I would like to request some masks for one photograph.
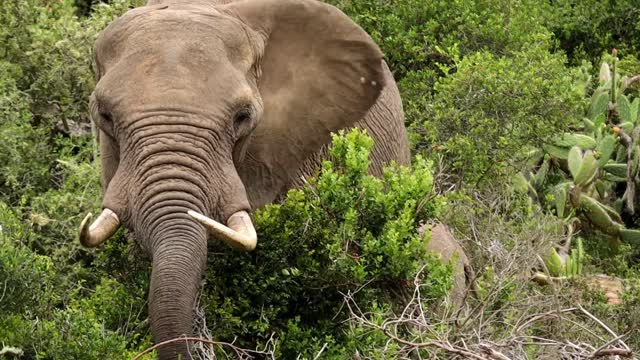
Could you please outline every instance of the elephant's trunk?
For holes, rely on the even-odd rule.
[[[147,190],[141,190],[142,198],[148,200],[139,206],[134,216],[136,235],[151,254],[153,266],[149,294],[149,311],[152,331],[155,343],[191,335],[195,302],[206,265],[207,253],[207,232],[205,228],[186,213],[191,210],[205,211],[206,207],[204,203],[191,193],[199,192],[194,190],[190,191],[180,189],[198,189],[194,184],[181,180],[165,178],[161,181],[149,184]],[[158,348],[159,359],[177,359],[179,354],[184,359],[191,359],[188,355],[188,345],[183,342],[175,342]]]
[[[149,291],[149,314],[155,343],[191,335],[195,301],[207,260],[207,230],[186,213],[191,210],[206,211],[205,203],[196,196],[200,191],[195,183],[179,179],[194,175],[193,171],[189,173],[178,171],[148,185],[140,191],[142,199],[147,201],[138,206],[134,216],[136,235],[148,249],[152,259],[153,266]],[[189,359],[187,343],[175,342],[158,348],[159,359],[177,359],[179,354],[184,359]]]
[[[191,335],[195,302],[200,283],[206,264],[207,251],[206,246],[207,231],[187,215],[185,211],[162,216],[163,218],[152,236],[152,240],[155,245],[153,251],[153,267],[149,295],[149,309],[152,331],[154,335],[156,344],[167,340]],[[158,351],[160,359],[177,359],[179,353],[182,359],[191,359],[188,355],[188,345],[182,341],[162,346]]]
[[[191,335],[196,298],[206,266],[208,234],[206,228],[188,215],[188,211],[211,213],[220,201],[213,190],[222,186],[223,181],[216,181],[221,175],[213,163],[212,150],[207,141],[195,135],[184,135],[191,128],[183,126],[180,133],[172,126],[155,128],[167,132],[135,139],[141,150],[132,149],[129,167],[132,171],[131,227],[135,230],[136,237],[152,258],[153,267],[149,292],[149,315],[155,343]],[[186,342],[175,342],[159,347],[158,352],[160,359],[190,359]]]

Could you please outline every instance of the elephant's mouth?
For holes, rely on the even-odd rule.
[[[215,237],[233,247],[241,250],[248,251],[254,250],[257,244],[257,235],[249,214],[244,210],[236,212],[229,217],[227,221],[227,225],[222,224],[212,219],[197,212],[189,210],[188,214],[207,228]],[[89,226],[92,216],[91,212],[87,215],[81,224],[80,231],[80,241],[84,246],[91,247],[99,246],[115,233],[120,226],[120,221],[118,217],[112,210],[105,208],[97,219]]]

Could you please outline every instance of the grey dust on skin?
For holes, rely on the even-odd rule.
[[[361,28],[333,6],[312,0],[151,1],[145,6],[133,9],[111,23],[98,37],[95,48],[98,81],[90,103],[92,118],[99,130],[104,198],[102,213],[94,220],[89,213],[80,226],[80,242],[91,248],[104,243],[121,225],[131,230],[152,259],[149,305],[151,329],[156,343],[192,334],[194,304],[206,266],[209,235],[243,251],[255,250],[258,237],[251,221],[250,211],[279,199],[289,188],[300,186],[300,177],[312,175],[326,155],[331,132],[352,127],[366,129],[376,142],[371,154],[371,174],[382,175],[382,168],[391,161],[409,166],[410,156],[399,91],[378,47]],[[190,358],[186,343],[174,343],[158,348],[159,359]]]

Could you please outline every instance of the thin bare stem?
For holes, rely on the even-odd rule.
[[[249,359],[254,358],[248,354],[269,355],[270,353],[254,350],[243,349],[236,346],[230,343],[210,340],[202,338],[190,337],[180,337],[161,342],[151,347],[136,355],[132,360],[139,360],[145,355],[160,347],[171,343],[180,342],[197,342],[209,344],[213,345],[224,346],[231,348],[236,354],[240,358],[244,357]]]

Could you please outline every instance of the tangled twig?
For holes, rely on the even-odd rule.
[[[149,353],[158,348],[165,345],[178,342],[197,342],[220,346],[225,346],[231,348],[236,354],[238,358],[245,359],[251,359],[254,357],[249,354],[264,355],[270,355],[270,353],[254,350],[243,349],[236,346],[230,343],[210,340],[202,338],[190,337],[180,337],[161,342],[151,347],[136,355],[132,360],[137,360],[141,359],[144,355]]]

